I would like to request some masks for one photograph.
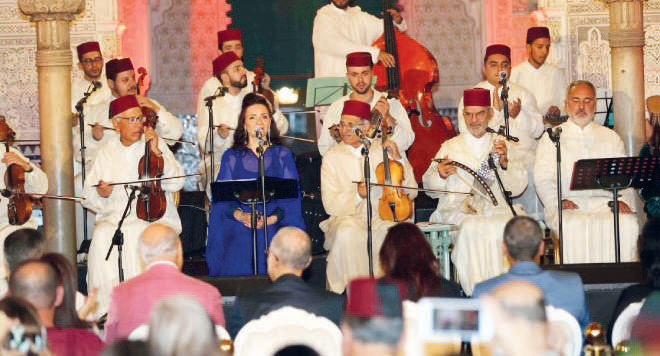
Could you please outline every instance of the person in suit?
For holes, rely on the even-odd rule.
[[[546,304],[563,309],[572,314],[584,329],[591,319],[586,302],[583,284],[578,274],[569,272],[542,270],[536,262],[544,250],[544,244],[542,240],[542,231],[538,223],[532,218],[525,216],[518,216],[511,219],[505,226],[503,249],[511,264],[510,270],[506,273],[477,284],[471,297],[476,298],[489,293],[502,283],[512,280],[522,280],[531,282],[539,286],[545,296]]]
[[[249,321],[284,306],[291,306],[325,317],[339,325],[342,312],[343,297],[333,293],[314,289],[303,281],[301,275],[311,262],[311,241],[306,232],[298,228],[290,226],[281,228],[274,237],[268,251],[267,262],[268,277],[273,281],[272,285],[247,295],[238,297],[234,305],[232,314],[228,322],[230,334],[234,337],[242,326]]]
[[[150,313],[154,305],[159,301],[169,296],[176,295],[187,295],[193,297],[202,305],[216,325],[225,325],[221,295],[216,288],[206,283],[185,275],[180,270],[183,264],[183,255],[181,243],[175,230],[165,224],[152,224],[144,230],[139,239],[138,244],[139,255],[146,266],[145,272],[115,287],[112,292],[105,330],[105,339],[108,344],[118,338],[126,337],[137,327],[148,322]]]

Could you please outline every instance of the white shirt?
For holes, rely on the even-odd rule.
[[[380,49],[371,45],[383,34],[384,28],[383,20],[361,10],[360,6],[353,6],[343,10],[330,3],[319,9],[314,20],[312,40],[314,49],[315,77],[340,77],[345,75],[346,71],[345,63],[347,54],[354,52],[367,52],[371,54],[373,63],[377,63]],[[408,28],[404,20],[401,24],[396,25],[399,30],[404,31]]]
[[[77,112],[75,107],[78,101],[83,98],[85,92],[87,92],[91,85],[91,83],[83,77],[72,77],[71,88],[71,102],[72,112]],[[86,105],[90,104],[92,105],[97,104],[106,99],[112,96],[112,94],[108,86],[104,71],[103,71],[100,77],[97,81],[101,84],[101,87],[93,92],[93,94],[88,97]]]
[[[509,117],[509,123],[510,135],[518,138],[519,142],[512,145],[512,147],[516,148],[516,152],[525,163],[527,165],[533,163],[537,140],[543,132],[544,126],[542,116],[538,111],[535,98],[528,90],[513,82],[509,82],[509,101],[513,101],[517,99],[521,99],[521,109],[519,115],[515,118]],[[494,116],[487,125],[496,131],[505,124],[503,111],[499,111],[494,109]],[[463,97],[460,98],[458,109],[458,129],[460,133],[469,133],[463,115]],[[483,81],[478,83],[475,87],[488,89],[491,93],[492,99],[492,92],[495,87],[487,81]]]
[[[415,138],[415,134],[411,126],[407,112],[398,99],[388,99],[390,115],[396,120],[396,125],[390,138],[397,146],[400,152],[405,152],[412,144]],[[329,127],[339,123],[341,118],[341,114],[345,101],[350,99],[350,93],[338,99],[330,105],[323,120],[323,124],[318,142],[317,142],[319,151],[322,155],[337,144],[335,140],[330,134]],[[370,103],[372,110],[382,96],[387,94],[373,89],[374,94]]]
[[[222,85],[220,81],[217,77],[213,75],[205,81],[199,91],[198,96],[196,110],[198,119],[203,111],[208,111],[204,99],[215,94],[220,86]],[[246,94],[253,91],[252,85],[251,84],[254,80],[255,74],[251,71],[247,71],[246,76],[248,85],[244,88],[240,89],[242,94]]]
[[[511,81],[520,85],[525,88],[533,94],[537,102],[539,111],[543,115],[547,114],[548,107],[555,106],[562,109],[564,105],[564,100],[567,88],[567,84],[563,74],[558,68],[551,64],[547,63],[542,64],[538,69],[531,65],[528,61],[524,61],[513,68],[511,72]]]

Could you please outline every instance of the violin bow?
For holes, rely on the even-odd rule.
[[[371,186],[377,186],[394,188],[407,189],[426,192],[431,192],[449,194],[454,194],[467,195],[471,196],[475,194],[469,192],[461,192],[444,190],[430,189],[414,187],[394,185],[388,184],[374,183],[370,183]],[[357,184],[364,182],[358,181],[351,181]]]
[[[108,185],[112,186],[119,185],[123,185],[136,184],[150,182],[166,180],[182,178],[197,176],[201,175],[201,173],[193,173],[195,174],[191,174],[176,176],[169,177],[147,178],[139,179],[131,181],[123,182],[118,182],[108,183]],[[96,184],[91,187],[98,187],[99,185],[100,184]]]

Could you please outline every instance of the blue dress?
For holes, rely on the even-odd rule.
[[[226,276],[253,275],[253,259],[252,230],[233,218],[233,212],[238,208],[250,212],[250,206],[234,200],[234,202],[217,202],[211,205],[206,253],[206,259],[210,276]],[[221,181],[241,179],[254,179],[258,177],[258,158],[251,150],[240,148],[230,148],[223,154],[217,181]],[[280,227],[289,226],[294,226],[305,229],[301,208],[301,197],[299,193],[297,198],[271,200],[266,206],[267,216],[278,215],[278,222],[272,225],[268,225],[268,245],[272,240],[274,235]],[[265,176],[299,180],[298,174],[293,155],[289,149],[280,145],[273,145],[267,149],[264,155]],[[257,268],[258,274],[266,274],[266,262],[263,229],[257,229]],[[256,209],[262,214],[263,209],[260,203]]]

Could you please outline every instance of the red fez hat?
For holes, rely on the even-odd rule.
[[[393,318],[402,316],[402,302],[406,296],[406,288],[405,284],[399,282],[384,280],[379,280],[372,278],[359,278],[351,281],[347,289],[347,296],[345,308],[345,314],[355,316],[366,317],[381,316]]]
[[[353,66],[357,67],[362,66],[373,66],[372,58],[370,53],[366,52],[354,52],[348,54],[346,58],[346,66]]]
[[[526,43],[528,44],[532,44],[536,39],[541,38],[546,38],[550,39],[550,35],[549,30],[547,27],[530,27],[527,32]]]
[[[369,120],[371,115],[370,116],[371,109],[370,105],[364,102],[353,100],[345,100],[343,108],[342,115],[351,115],[356,116],[364,120]]]
[[[220,30],[217,34],[218,42],[218,46],[221,51],[222,48],[222,44],[227,41],[234,40],[241,40],[242,42],[242,34],[240,29],[236,28],[230,28],[232,29],[228,29],[221,31]]]
[[[464,90],[463,101],[463,106],[474,106],[489,107],[491,104],[491,95],[489,89],[479,88],[474,88],[472,89],[468,89]]]
[[[220,55],[214,59],[212,63],[213,67],[213,75],[218,76],[224,69],[235,61],[240,60],[240,59],[233,51],[229,51]]]
[[[91,42],[86,42],[81,44],[77,46],[77,54],[80,59],[83,55],[89,52],[96,51],[101,52],[100,47],[98,42],[94,41],[89,41]]]
[[[486,52],[484,58],[484,62],[490,55],[499,54],[506,56],[511,62],[511,51],[509,47],[505,45],[499,44],[493,44],[495,45],[491,45],[486,48]]]
[[[121,59],[112,59],[106,63],[106,76],[111,79],[116,78],[116,75],[122,72],[129,70],[134,70],[134,68],[130,59],[131,58],[123,58]]]
[[[117,98],[110,103],[110,119],[121,113],[129,109],[136,107],[140,107],[135,95],[128,95]]]

